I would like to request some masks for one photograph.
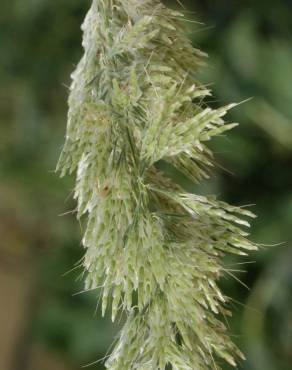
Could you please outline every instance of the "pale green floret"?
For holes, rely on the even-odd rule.
[[[220,357],[235,367],[235,357],[244,357],[230,339],[220,316],[231,314],[226,307],[228,300],[220,291],[217,284],[219,278],[227,272],[222,265],[222,257],[228,253],[243,255],[257,247],[247,240],[247,233],[240,228],[250,224],[241,217],[254,217],[251,212],[218,201],[213,197],[205,197],[187,193],[156,167],[157,161],[164,161],[175,167],[193,181],[198,182],[208,177],[208,170],[213,164],[211,151],[206,147],[205,142],[236,126],[224,122],[223,118],[234,104],[217,109],[208,108],[202,100],[211,93],[194,78],[199,67],[204,64],[205,54],[194,48],[185,36],[183,15],[167,8],[155,0],[94,0],[83,25],[84,37],[83,41],[84,55],[72,76],[66,142],[57,167],[61,174],[77,172],[75,193],[79,218],[86,213],[88,220],[83,242],[85,249],[84,266],[87,272],[86,289],[102,288],[102,314],[111,304],[112,320],[123,309],[127,314],[127,320],[115,348],[106,363],[106,367],[111,370],[163,370],[170,365],[173,370],[196,370],[219,369],[218,361]]]

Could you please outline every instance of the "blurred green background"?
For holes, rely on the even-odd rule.
[[[80,25],[89,6],[89,1],[57,0],[1,0],[0,28],[1,55],[0,62],[0,103],[1,115],[0,138],[0,233],[0,278],[1,294],[0,317],[0,370],[75,370],[104,356],[115,335],[118,325],[112,325],[108,318],[102,320],[97,305],[97,293],[73,295],[82,289],[82,271],[74,270],[67,274],[84,254],[80,244],[82,229],[71,214],[58,216],[75,208],[72,199],[73,178],[59,179],[53,172],[64,139],[67,104],[67,86],[70,82],[70,74],[82,54]],[[216,105],[253,98],[230,113],[229,120],[241,122],[239,128],[210,144],[217,155],[218,167],[210,181],[196,188],[182,178],[178,179],[190,190],[205,193],[213,193],[225,200],[237,205],[256,204],[251,207],[258,216],[251,230],[251,239],[266,245],[249,258],[225,260],[226,265],[233,266],[236,278],[249,286],[249,290],[232,278],[222,280],[222,288],[233,299],[234,318],[229,322],[235,340],[246,353],[248,359],[238,367],[247,370],[292,370],[292,105],[292,0],[210,0],[192,1],[182,0],[188,12],[188,18],[198,20],[204,24],[190,23],[190,33],[194,44],[210,54],[209,66],[201,72],[201,80],[212,85],[215,93],[209,104]],[[97,363],[91,369],[103,369],[102,364]],[[171,6],[180,6],[173,0]]]

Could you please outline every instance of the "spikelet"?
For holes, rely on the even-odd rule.
[[[205,54],[194,48],[185,36],[183,15],[167,8],[157,0],[94,0],[82,27],[84,34],[83,45],[85,52],[72,77],[66,141],[57,168],[61,175],[77,171],[75,197],[78,203],[78,216],[87,215],[87,227],[83,239],[85,249],[84,266],[86,273],[86,290],[102,286],[102,314],[110,305],[113,321],[120,310],[126,311],[127,319],[115,348],[106,363],[109,370],[163,370],[168,366],[175,370],[205,370],[219,367],[220,358],[235,366],[236,358],[243,356],[230,339],[221,317],[230,313],[226,307],[228,300],[220,291],[217,284],[224,271],[221,258],[227,253],[243,255],[257,247],[247,240],[247,233],[241,229],[249,225],[245,217],[255,217],[250,212],[207,197],[187,193],[163,172],[157,169],[157,161],[163,161],[174,167],[196,182],[208,177],[208,170],[212,165],[212,153],[205,145],[211,138],[233,128],[235,124],[226,124],[223,118],[233,104],[215,110],[203,105],[202,100],[211,92],[196,80],[196,72],[205,63]]]

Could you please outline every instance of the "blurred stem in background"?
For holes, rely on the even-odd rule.
[[[283,146],[285,150],[292,151],[292,128],[291,121],[282,113],[266,101],[259,98],[251,104],[246,109],[247,115],[249,119],[252,123],[256,124],[270,136],[273,141],[275,141],[275,146]]]

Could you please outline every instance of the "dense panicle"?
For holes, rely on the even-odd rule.
[[[102,313],[110,304],[113,321],[120,309],[126,311],[128,317],[117,344],[105,365],[112,370],[163,370],[168,366],[175,370],[219,369],[218,359],[222,358],[234,366],[235,358],[243,356],[231,341],[224,325],[220,320],[222,315],[231,314],[226,307],[227,299],[219,290],[216,282],[225,273],[221,259],[227,253],[242,255],[256,247],[246,239],[247,233],[240,228],[249,224],[240,217],[254,217],[251,213],[241,208],[236,208],[215,199],[187,193],[156,167],[157,161],[165,161],[196,182],[208,177],[208,170],[212,165],[212,154],[205,144],[211,138],[232,128],[236,124],[225,124],[223,118],[232,105],[213,110],[201,102],[211,92],[196,80],[196,71],[204,63],[205,55],[193,47],[185,35],[183,15],[167,8],[157,0],[94,0],[82,28],[84,32],[84,55],[72,76],[66,142],[57,167],[62,175],[77,171],[75,194],[78,204],[78,218],[86,213],[88,219],[83,244],[86,249],[84,265],[87,272],[86,290],[102,286]]]

